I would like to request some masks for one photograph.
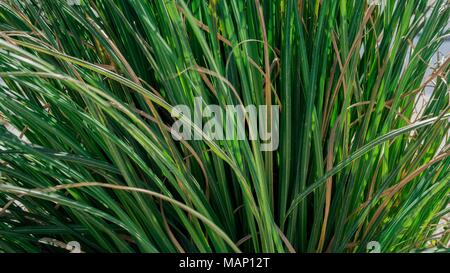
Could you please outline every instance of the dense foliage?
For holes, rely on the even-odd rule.
[[[385,252],[404,252],[436,246],[441,249],[450,241],[448,230],[439,236],[434,236],[440,219],[449,212],[450,179],[448,58],[432,59],[449,33],[449,1],[437,0],[431,7],[427,0],[385,1],[378,5],[359,0],[248,0],[242,1],[208,0],[122,0],[118,1],[96,0],[65,1],[57,0],[0,0],[0,15],[0,150],[0,250],[6,252],[66,251],[57,247],[76,240],[86,252],[365,252],[368,241],[378,241]],[[280,105],[279,148],[273,152],[260,150],[261,141],[248,140],[174,140],[170,132],[172,107],[182,104],[193,107],[194,97],[202,97],[205,104],[230,105]]]

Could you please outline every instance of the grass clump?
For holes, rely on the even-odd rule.
[[[336,1],[251,0],[241,1],[199,0],[137,1],[80,0],[79,4],[56,0],[3,0],[0,5],[0,115],[4,126],[0,126],[0,250],[7,252],[60,251],[43,243],[43,238],[51,238],[61,242],[78,241],[86,252],[366,252],[367,242],[378,241],[383,252],[406,252],[427,248],[441,218],[449,212],[450,181],[448,58],[435,63],[432,58],[448,36],[450,8],[446,0],[437,0],[431,7],[427,0],[386,1],[381,5],[372,5],[360,0]],[[195,97],[202,97],[205,104],[228,105],[280,105],[279,150],[261,152],[261,142],[248,139],[215,141],[206,139],[175,141],[170,134],[171,110],[176,105],[194,106]],[[446,232],[435,241],[435,247],[446,250],[450,235]]]

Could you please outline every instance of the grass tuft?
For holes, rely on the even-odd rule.
[[[441,218],[450,211],[449,64],[448,51],[436,61],[435,57],[449,33],[450,6],[447,0],[437,0],[431,5],[425,0],[387,1],[382,5],[372,5],[360,0],[336,1],[329,0],[163,1],[45,0],[2,0],[0,4],[0,194],[0,252],[58,252],[62,243],[79,241],[83,252],[367,252],[366,246],[372,241],[380,242],[382,252],[410,252],[434,247],[447,252],[450,238],[447,228],[439,237],[435,237]],[[170,113],[179,104],[194,109],[196,97],[202,97],[205,105],[218,105],[223,112],[227,105],[280,106],[280,124],[266,123],[267,128],[279,128],[279,148],[274,151],[262,151],[262,142],[247,135],[244,140],[174,140],[170,129],[175,120]]]

